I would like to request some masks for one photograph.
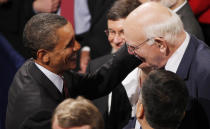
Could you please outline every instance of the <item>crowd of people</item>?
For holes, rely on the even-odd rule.
[[[189,128],[196,129],[210,129],[210,86],[210,50],[209,46],[210,18],[210,1],[202,3],[195,0],[83,0],[25,0],[21,1],[15,0],[0,0],[0,14],[3,18],[0,22],[1,62],[2,79],[1,93],[1,121],[0,129],[114,129],[185,129]],[[69,8],[68,13],[64,13],[65,7]]]

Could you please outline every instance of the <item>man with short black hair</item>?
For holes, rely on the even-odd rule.
[[[177,129],[178,126],[185,115],[185,112],[187,105],[189,97],[188,91],[184,81],[179,78],[176,74],[169,71],[161,70],[157,70],[150,72],[148,76],[145,80],[143,84],[141,92],[137,106],[137,112],[136,114],[137,118],[141,125],[142,129]]]

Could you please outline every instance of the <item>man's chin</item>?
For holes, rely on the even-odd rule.
[[[144,69],[151,68],[151,67],[148,63],[142,62],[138,67],[142,69]]]

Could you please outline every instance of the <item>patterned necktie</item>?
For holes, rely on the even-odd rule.
[[[61,16],[65,17],[72,25],[74,28],[74,0],[62,0],[61,3]]]

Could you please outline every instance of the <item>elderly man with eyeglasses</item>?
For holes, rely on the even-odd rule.
[[[139,66],[142,68],[146,67],[150,67],[153,69],[159,69],[164,67],[166,70],[171,71],[179,75],[185,82],[187,86],[190,98],[187,108],[186,115],[184,119],[180,125],[179,129],[210,129],[210,93],[210,67],[210,50],[208,46],[203,42],[184,30],[183,24],[179,16],[175,13],[169,9],[157,3],[153,2],[147,2],[139,7],[129,14],[124,23],[124,32],[125,38],[128,48],[129,53],[134,54],[144,62]],[[142,45],[139,47],[140,43]]]

